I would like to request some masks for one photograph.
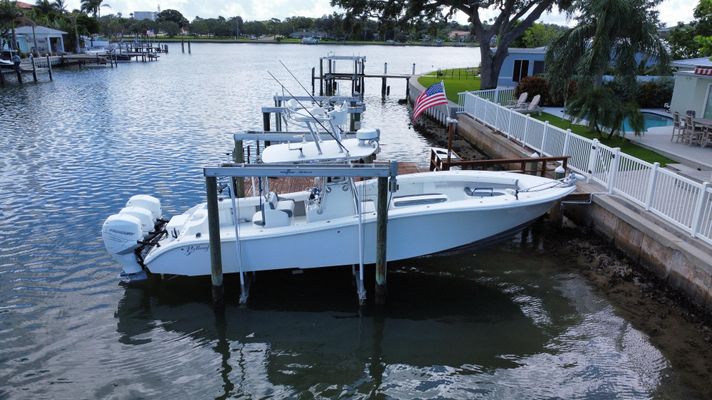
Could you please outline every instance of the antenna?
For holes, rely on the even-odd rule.
[[[283,91],[284,90],[302,107],[311,118],[329,134],[346,153],[348,155],[349,153],[348,149],[337,139],[335,135],[331,132],[306,108],[302,102],[298,99],[269,71],[266,72],[282,87]]]

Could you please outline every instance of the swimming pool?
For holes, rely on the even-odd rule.
[[[654,127],[671,126],[673,125],[673,118],[654,113],[648,112],[642,112],[644,120],[644,131]],[[628,119],[624,120],[624,131],[629,132],[633,132],[633,130],[630,126]]]

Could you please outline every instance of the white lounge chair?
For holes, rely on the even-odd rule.
[[[526,114],[533,113],[541,114],[541,110],[538,105],[540,101],[541,97],[541,95],[535,95],[532,100],[527,106],[526,104],[526,108],[516,109],[518,112]]]
[[[509,105],[506,107],[515,109],[520,108],[524,108],[526,105],[526,100],[528,96],[528,92],[522,92],[516,102]]]

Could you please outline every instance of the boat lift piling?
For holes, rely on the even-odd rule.
[[[387,292],[386,278],[388,202],[389,190],[395,190],[398,167],[397,161],[387,164],[224,164],[219,167],[204,167],[204,174],[206,181],[209,241],[210,246],[212,291],[214,306],[219,307],[224,304],[224,294],[221,239],[220,235],[217,188],[217,178],[226,177],[233,179],[259,176],[264,177],[323,177],[336,176],[350,178],[378,178],[377,218],[376,223],[376,271],[375,300],[376,304],[385,304]],[[245,272],[240,258],[238,230],[236,225],[236,247],[241,286],[240,303],[245,304],[249,295],[249,287],[244,276]],[[360,265],[356,284],[359,301],[363,304],[366,294],[363,288],[363,265]],[[362,261],[364,248],[360,246],[359,250]]]
[[[262,107],[263,119],[263,127],[265,132],[270,131],[269,114],[275,113],[275,130],[278,132],[284,132],[282,128],[282,115],[290,111],[287,108],[282,106],[290,99],[294,99],[303,104],[311,103],[315,101],[319,103],[327,102],[338,103],[346,103],[349,105],[347,112],[350,116],[350,132],[356,132],[360,127],[361,115],[366,109],[365,103],[358,97],[342,96],[288,96],[274,95],[274,107]]]

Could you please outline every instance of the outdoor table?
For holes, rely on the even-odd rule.
[[[700,118],[693,118],[695,125],[701,127],[701,135],[698,140],[697,144],[701,146],[706,146],[710,139],[708,135],[712,135],[712,119]]]
[[[693,118],[693,120],[695,123],[696,124],[712,127],[712,119],[700,118]]]

